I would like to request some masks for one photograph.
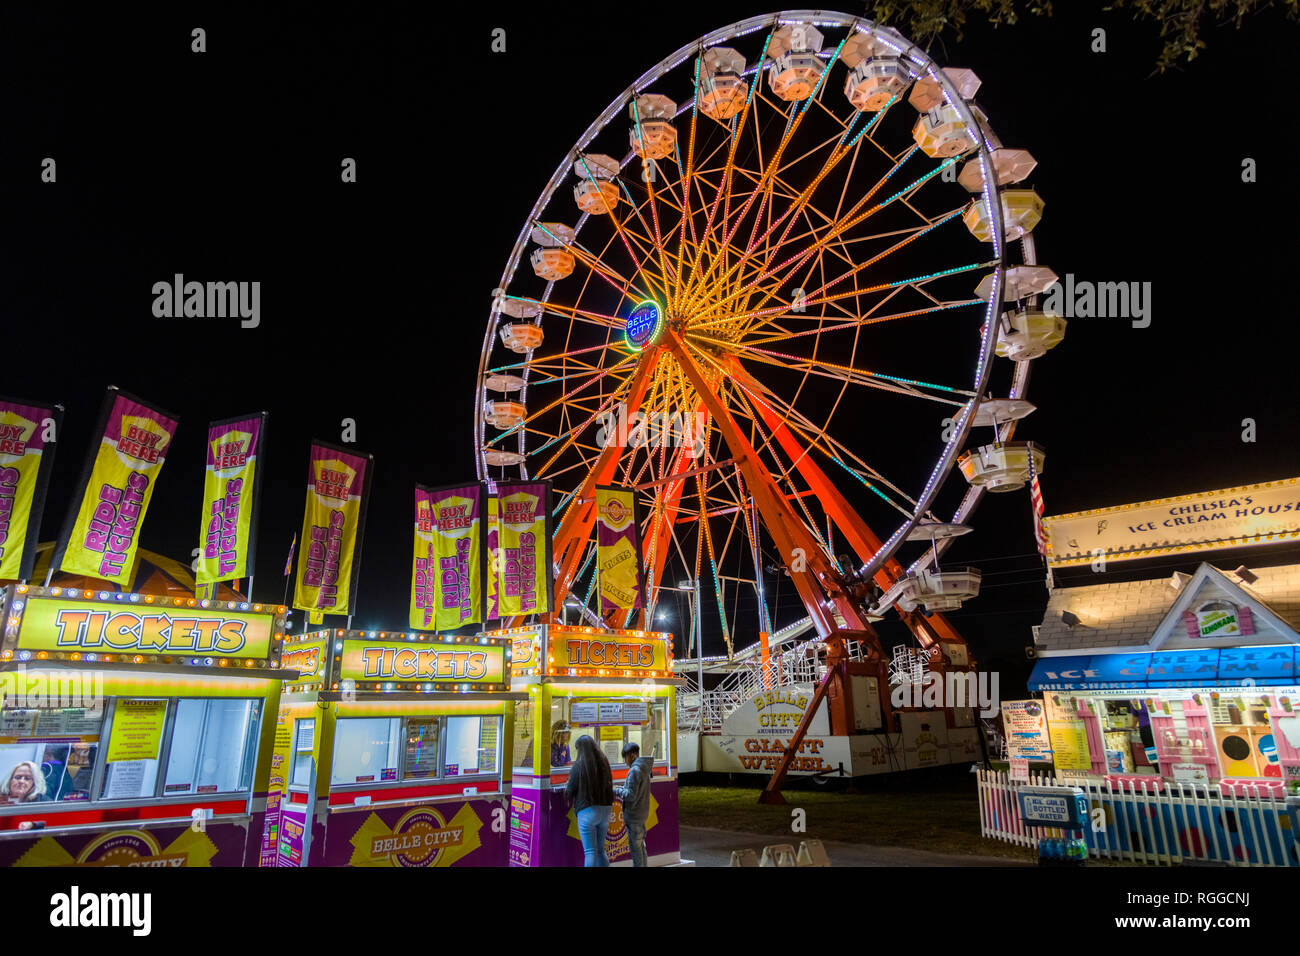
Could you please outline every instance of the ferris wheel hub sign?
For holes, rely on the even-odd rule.
[[[644,300],[636,305],[626,318],[625,325],[625,340],[629,348],[635,352],[641,351],[657,339],[663,324],[663,316],[658,304],[651,300]]]

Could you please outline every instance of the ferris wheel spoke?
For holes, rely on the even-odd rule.
[[[772,228],[789,219],[786,229],[774,248],[781,248],[799,210],[806,207],[816,189],[846,155],[853,154],[856,158],[858,144],[863,134],[869,132],[882,118],[886,113],[882,110],[868,122],[860,134],[842,149],[837,143],[822,168],[806,188],[800,192],[798,197],[786,214],[779,218]],[[720,282],[725,282],[731,273],[737,270],[753,254],[755,245],[751,237],[750,247],[743,253],[741,259],[732,265]],[[860,202],[865,202],[875,193],[911,153],[911,150],[895,163],[893,168]],[[840,144],[846,139],[852,127],[851,122],[839,139]],[[764,262],[764,269],[770,260],[770,252]],[[772,229],[762,238],[766,239]]]
[[[931,178],[952,163],[950,159],[908,186],[863,212],[858,212],[888,181],[906,159],[915,152],[910,150],[859,200],[845,217],[801,253],[790,256],[777,264],[765,267],[758,277],[752,280],[738,292],[728,295],[715,305],[720,308],[734,301],[746,290],[764,279],[774,276],[777,271],[790,264],[790,271],[773,284],[779,287],[804,264],[829,243],[843,233],[864,221],[871,216],[890,206],[914,186]],[[928,223],[922,232],[933,228],[940,223]]]
[[[859,273],[887,255],[908,244],[933,227],[929,227],[915,236],[901,242],[843,274],[801,300],[805,307],[838,301],[846,298],[910,286],[920,291],[921,286],[936,279],[955,275],[974,270],[991,268],[997,261],[981,261],[908,278],[830,294],[818,295],[831,287]],[[748,311],[745,316],[748,321],[745,332],[750,333],[766,324],[767,318],[788,313],[788,305],[779,305],[765,309],[759,308]],[[757,305],[761,306],[775,297],[768,292]]]

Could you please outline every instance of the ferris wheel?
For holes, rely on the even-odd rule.
[[[820,636],[871,632],[869,620],[894,607],[926,648],[965,646],[942,615],[979,591],[977,570],[939,568],[940,558],[987,491],[1015,491],[1044,466],[1041,447],[1012,440],[1017,421],[1034,409],[1024,398],[1031,363],[1062,339],[1065,322],[1037,305],[1056,275],[1037,264],[1031,237],[1044,203],[1024,182],[1036,163],[1027,151],[1003,147],[973,97],[981,81],[969,70],[943,69],[894,30],[842,13],[793,11],[736,22],[679,48],[618,95],[564,157],[526,217],[493,298],[480,360],[474,432],[480,479],[550,479],[556,491],[556,606],[568,598],[594,621],[618,628],[634,621],[597,619],[593,492],[598,484],[637,488],[646,584],[644,622],[683,575],[712,592],[729,654],[736,637],[727,604],[745,563],[760,582],[765,551],[787,570]]]

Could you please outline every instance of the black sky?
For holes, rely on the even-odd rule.
[[[357,448],[376,454],[376,478],[361,568],[358,622],[389,627],[404,621],[410,558],[410,486],[471,478],[474,377],[491,295],[523,219],[559,160],[602,108],[650,65],[706,32],[767,8],[746,3],[556,6],[291,7],[240,14],[212,4],[148,13],[118,5],[91,13],[60,5],[0,12],[0,253],[1,393],[60,402],[68,409],[41,538],[56,534],[109,382],[181,414],[181,425],[142,534],[144,547],[185,558],[197,542],[206,422],[263,407],[271,413],[256,597],[279,599],[285,551],[301,520],[307,442],[314,436],[338,441],[342,418],[357,420]],[[1035,366],[1029,397],[1040,407],[1017,436],[1042,441],[1049,452],[1042,483],[1050,514],[1298,475],[1295,302],[1297,177],[1289,74],[1300,31],[1273,12],[1208,34],[1209,50],[1176,73],[1150,76],[1160,47],[1155,28],[1078,3],[1073,10],[995,30],[972,25],[964,41],[930,48],[941,64],[974,68],[984,81],[978,96],[1005,144],[1030,148],[1040,165],[1030,181],[1047,203],[1036,237],[1040,262],[1085,280],[1152,282],[1153,324],[1140,330],[1119,319],[1075,319],[1063,345]],[[984,569],[985,593],[952,616],[984,660],[1017,673],[1046,598],[1023,494],[987,499],[952,558]],[[235,320],[155,319],[150,287],[177,273],[201,280],[261,280],[263,325],[243,331]],[[58,183],[39,182],[41,159],[56,158]],[[358,183],[340,183],[342,158],[357,159]],[[1107,29],[1108,52],[1090,52],[1092,28]],[[193,27],[207,30],[207,53],[190,52]],[[1257,160],[1258,183],[1241,182],[1243,158]],[[489,50],[494,27],[506,29],[506,53]],[[1256,420],[1258,441],[1241,442],[1243,418]],[[797,613],[787,584],[778,621]]]

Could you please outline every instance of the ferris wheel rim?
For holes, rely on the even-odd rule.
[[[884,44],[914,69],[914,79],[928,77],[940,85],[948,103],[955,107],[977,142],[972,156],[980,161],[984,175],[982,193],[989,209],[1000,209],[998,177],[990,174],[992,145],[987,132],[940,65],[929,55],[893,29],[856,15],[820,10],[787,10],[743,19],[714,30],[686,44],[644,72],[609,103],[565,154],[528,214],[505,265],[498,290],[508,289],[523,261],[533,227],[568,178],[573,163],[597,137],[613,123],[631,100],[692,56],[723,43],[778,25],[804,23],[866,33]],[[913,527],[931,511],[934,500],[951,475],[955,462],[971,431],[975,397],[962,408],[952,436],[935,462],[910,514],[857,574],[869,578],[892,558]],[[986,389],[995,358],[993,348],[1002,307],[1003,276],[1008,264],[1001,216],[990,216],[992,280],[980,344],[980,353],[973,391],[977,396]],[[497,299],[490,312],[480,357],[474,412],[476,466],[480,480],[491,480],[483,407],[487,399],[486,379],[500,314]],[[953,521],[963,521],[973,513],[983,496],[984,488],[969,487],[958,506]],[[1012,397],[1024,397],[1032,359],[1016,363]],[[549,281],[537,300],[546,306],[555,284]],[[522,479],[530,475],[526,458],[516,466]],[[590,215],[583,212],[573,230],[577,236]],[[527,396],[529,368],[525,367],[521,400]],[[1011,422],[1004,424],[1002,438],[1009,438],[1016,424]],[[634,154],[630,150],[618,165],[621,172]],[[1032,243],[1025,243],[1027,265],[1031,263]],[[517,446],[523,453],[525,438],[521,428]],[[912,569],[936,557],[929,552]],[[675,116],[680,116],[690,104],[679,104]]]

